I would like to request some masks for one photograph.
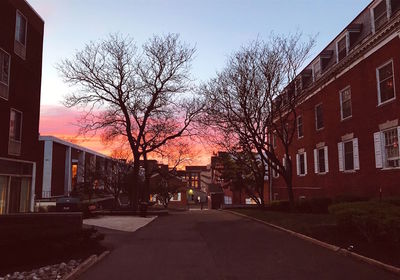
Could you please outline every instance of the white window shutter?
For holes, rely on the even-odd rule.
[[[304,153],[304,161],[305,175],[307,175],[307,155],[305,151]]]
[[[300,175],[300,167],[299,154],[296,154],[296,163],[297,175]]]
[[[354,138],[353,141],[353,152],[354,168],[355,170],[359,170],[360,169],[359,156],[358,142],[358,138]]]
[[[400,145],[400,126],[397,127],[398,137],[398,145]],[[400,155],[400,148],[399,150],[399,157]]]
[[[375,154],[375,158],[376,168],[383,168],[382,152],[381,141],[381,132],[378,132],[374,133],[374,142]]]
[[[338,153],[339,167],[339,171],[344,171],[344,167],[343,154],[343,142],[339,142],[338,145]]]
[[[318,173],[318,150],[316,149],[314,149],[314,165],[315,173]]]
[[[325,167],[325,172],[329,172],[329,168],[328,153],[328,148],[326,145],[324,148]]]

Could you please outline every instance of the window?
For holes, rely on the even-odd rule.
[[[338,143],[339,165],[339,171],[351,171],[358,170],[360,169],[359,162],[358,142],[358,138],[354,138],[354,139],[347,140],[343,142]]]
[[[27,30],[27,19],[18,11],[17,10],[16,17],[15,34],[14,51],[17,55],[23,59],[27,58],[26,57],[26,50]]]
[[[1,49],[0,50],[0,82],[7,86],[9,85],[9,81],[10,63],[10,55]]]
[[[21,141],[22,127],[22,113],[13,109],[11,109],[10,118],[10,125],[9,136],[10,140],[19,141]]]
[[[347,35],[345,36],[337,42],[336,46],[337,52],[337,62],[341,61],[341,60],[347,56],[347,51],[348,53],[347,46]]]
[[[272,134],[272,147],[275,148],[277,147],[276,139],[276,135],[274,134]]]
[[[387,11],[386,0],[382,0],[380,3],[373,8],[373,16],[374,30],[378,30],[387,20]]]
[[[274,167],[277,165],[273,164],[272,170],[272,174],[274,178],[278,178],[279,177],[279,173],[277,169],[279,169],[279,167],[278,165],[275,169]]]
[[[9,74],[10,72],[10,55],[4,51],[5,50],[0,49],[0,97],[7,99],[8,99]]]
[[[352,116],[352,112],[351,95],[351,91],[350,87],[347,87],[347,88],[341,91],[340,92],[340,96],[341,114],[341,120],[347,119],[348,118]]]
[[[313,73],[313,81],[316,81],[321,75],[321,64],[319,58],[318,61],[314,63],[312,67]]]
[[[224,203],[225,205],[229,205],[232,204],[232,197],[228,196],[224,196]]]
[[[303,124],[302,117],[301,115],[297,117],[297,130],[298,138],[302,138],[304,136],[303,129]]]
[[[26,37],[27,21],[25,17],[18,11],[17,10],[16,19],[15,40],[24,46],[26,46]]]
[[[395,98],[394,84],[393,71],[393,63],[394,62],[390,61],[389,62],[378,68],[377,67],[377,72],[378,96],[378,103],[381,104],[391,100]]]
[[[354,158],[353,149],[353,145],[352,141],[347,141],[349,142],[344,142],[344,169],[347,170],[353,170],[354,168]]]
[[[395,128],[383,132],[384,145],[385,167],[400,167],[400,163],[399,144],[399,139],[398,130]]]
[[[314,149],[314,161],[315,173],[320,173],[324,174],[324,173],[328,172],[328,147],[326,146],[320,148]]]
[[[301,152],[296,155],[297,171],[297,175],[300,176],[305,176],[307,173],[307,161],[306,152]]]
[[[380,132],[374,133],[375,158],[376,162],[376,168],[396,168],[400,167],[400,153],[399,149],[400,137],[400,126],[396,127]]]
[[[315,114],[316,126],[316,130],[319,130],[323,128],[324,127],[323,114],[322,104],[320,104],[315,107]]]

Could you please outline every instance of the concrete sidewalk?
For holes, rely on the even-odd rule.
[[[145,217],[129,216],[101,216],[96,218],[84,219],[83,224],[115,230],[127,232],[134,232],[140,228],[145,226],[157,218],[156,216],[152,217],[148,217],[144,218]]]

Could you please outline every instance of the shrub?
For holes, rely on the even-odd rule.
[[[329,198],[310,198],[312,199],[305,200],[301,200],[297,202],[295,208],[297,212],[306,213],[316,213],[314,214],[328,213],[328,207],[332,204],[332,200]]]
[[[275,211],[288,212],[291,210],[291,206],[289,201],[285,200],[280,200],[282,201],[273,201],[266,206],[266,210]]]
[[[365,201],[369,200],[369,198],[356,196],[354,195],[339,195],[335,197],[333,203],[339,203],[352,202],[356,202]]]
[[[289,201],[285,200],[279,201],[273,201],[266,206],[266,210],[274,211],[287,212],[311,213],[319,214],[322,213],[328,213],[328,207],[332,204],[332,200],[329,198],[312,198],[310,199],[297,201],[292,208]]]
[[[400,242],[400,207],[395,205],[383,202],[369,201],[371,202],[360,202],[336,204],[329,207],[329,212],[336,216],[338,227],[344,230],[352,230],[356,231],[364,237],[368,242],[381,241]]]

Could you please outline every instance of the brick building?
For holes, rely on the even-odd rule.
[[[290,150],[291,158],[294,163],[293,185],[295,197],[333,197],[341,195],[349,195],[371,197],[396,195],[400,195],[400,155],[399,151],[400,133],[400,19],[400,0],[374,0],[324,49],[312,61],[298,76],[295,81],[296,94],[300,94],[304,97],[297,111],[297,136]],[[273,199],[286,199],[287,195],[285,184],[278,174],[274,174],[271,184]],[[277,143],[278,154],[283,148]]]
[[[24,212],[33,211],[35,187],[36,163],[36,152],[38,148],[41,78],[44,22],[26,1],[20,0],[1,0],[0,5],[0,128],[0,134],[0,214]]]

